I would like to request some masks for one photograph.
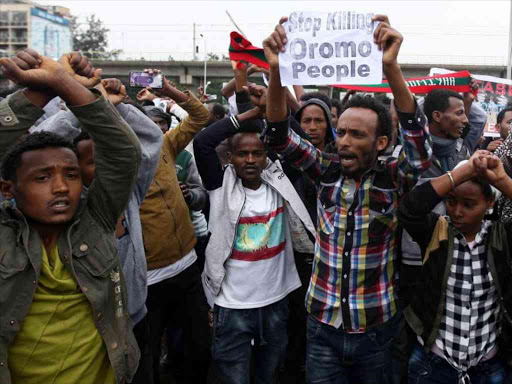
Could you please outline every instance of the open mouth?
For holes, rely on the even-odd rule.
[[[351,154],[340,154],[340,161],[343,166],[351,166],[355,164],[357,160],[357,157]]]
[[[60,211],[64,211],[68,209],[70,207],[71,203],[69,199],[61,199],[54,201],[50,206],[53,210]]]

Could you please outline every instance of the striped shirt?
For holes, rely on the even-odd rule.
[[[317,183],[319,200],[314,265],[306,302],[308,312],[320,321],[338,328],[342,326],[349,331],[363,331],[367,328],[386,322],[397,312],[397,294],[395,284],[398,233],[395,213],[400,197],[415,184],[422,172],[430,166],[432,153],[424,114],[417,108],[416,114],[398,113],[402,128],[401,133],[404,146],[398,158],[391,158],[384,162],[378,162],[362,176],[359,182],[342,174],[339,155],[322,153],[307,141],[302,139],[290,129],[288,121],[269,123],[268,142],[272,148],[293,165],[304,171]]]

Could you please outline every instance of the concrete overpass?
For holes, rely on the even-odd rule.
[[[128,79],[130,71],[140,71],[146,68],[160,69],[168,78],[178,84],[183,88],[195,92],[199,86],[203,84],[204,66],[204,61],[148,61],[144,60],[130,61],[121,60],[117,61],[110,61],[94,60],[94,65],[103,69],[103,77],[107,78],[111,77],[118,78],[127,86],[129,82]],[[506,67],[502,65],[428,64],[409,64],[405,63],[401,65],[405,78],[410,78],[428,76],[431,67],[438,67],[457,71],[468,70],[472,73],[483,75],[487,75],[502,78],[506,78]],[[229,61],[210,61],[207,65],[207,81],[211,81],[211,85],[208,88],[208,94],[216,94],[220,98],[220,91],[223,82],[229,81],[233,76],[231,64]],[[0,88],[7,86],[7,81],[0,75]],[[131,89],[127,87],[129,93],[133,98],[139,89]],[[321,91],[329,92],[329,87],[319,87]],[[253,75],[254,81],[261,79]]]
[[[204,62],[198,61],[97,61],[93,64],[103,69],[103,77],[115,77],[121,79],[125,85],[128,81],[128,73],[131,71],[139,71],[145,68],[152,68],[161,70],[168,78],[180,84],[186,88],[194,91],[202,84],[204,72]],[[493,76],[502,78],[506,77],[506,67],[493,65],[455,65],[433,64],[401,64],[405,78],[428,76],[431,67],[438,67],[457,71],[468,70],[472,73]],[[230,61],[212,61],[207,63],[207,81],[218,82],[227,81],[233,77],[231,65]]]

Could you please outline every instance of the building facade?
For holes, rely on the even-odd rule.
[[[70,16],[69,9],[63,7],[51,6],[41,6],[30,1],[19,1],[0,0],[0,57],[10,56],[27,47],[32,48],[44,55],[53,58],[58,58],[63,54],[72,51],[72,36],[70,26]]]

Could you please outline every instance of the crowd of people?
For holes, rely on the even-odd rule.
[[[295,95],[280,84],[279,57],[287,41],[283,18],[262,44],[269,70],[233,61],[234,78],[221,90],[224,97],[233,101],[228,113],[220,103],[208,103],[205,95],[182,91],[164,77],[163,89],[142,89],[132,101],[120,79],[105,79],[86,57],[75,51],[55,61],[28,48],[0,61],[4,75],[20,87],[0,102],[0,384],[44,384],[183,383],[265,384],[512,383],[512,134],[512,106],[501,110],[497,120],[502,138],[489,143],[481,140],[488,115],[474,102],[476,93],[437,89],[420,98],[410,93],[397,60],[403,36],[380,14],[373,38],[381,51],[383,71],[394,98],[349,93],[340,101],[295,86]],[[249,75],[260,71],[268,75],[268,87],[249,83]]]

